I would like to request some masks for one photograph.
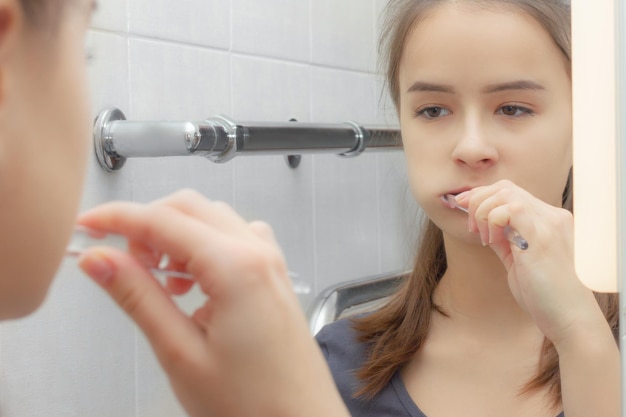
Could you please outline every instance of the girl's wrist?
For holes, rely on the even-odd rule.
[[[600,309],[596,308],[591,314],[587,314],[580,316],[569,326],[561,332],[550,339],[560,357],[571,355],[583,359],[585,356],[590,358],[597,355],[603,355],[608,352],[617,351],[618,347],[613,333]]]

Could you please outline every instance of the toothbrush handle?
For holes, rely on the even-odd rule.
[[[509,225],[504,227],[504,232],[509,242],[510,242],[522,250],[527,250],[529,246],[528,242],[522,236],[522,235]]]
[[[195,278],[189,273],[171,270],[160,268],[150,268],[150,272],[154,275],[161,278],[168,277],[172,277],[184,279],[189,280],[195,280]],[[306,282],[299,280],[297,274],[289,271],[288,274],[291,279],[292,279],[293,289],[296,294],[309,294],[311,291],[311,287]]]

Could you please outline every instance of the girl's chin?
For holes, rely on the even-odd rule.
[[[480,237],[478,233],[474,233],[467,231],[461,231],[457,229],[449,232],[443,231],[444,241],[455,244],[460,245],[466,245],[470,246],[483,247]]]

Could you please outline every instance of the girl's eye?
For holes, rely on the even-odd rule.
[[[449,115],[450,111],[442,107],[436,106],[430,106],[432,107],[427,107],[417,111],[415,116],[424,117],[430,119],[434,119],[445,116]]]
[[[514,117],[532,116],[534,113],[533,111],[525,107],[516,105],[506,105],[498,108],[497,114],[501,114],[505,116]]]

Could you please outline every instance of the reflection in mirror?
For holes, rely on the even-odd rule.
[[[322,329],[317,338],[327,355],[338,386],[353,415],[373,416],[394,411],[403,416],[400,403],[422,411],[420,415],[504,415],[514,408],[520,415],[547,416],[617,415],[620,408],[618,330],[618,300],[616,294],[594,293],[580,281],[574,256],[572,201],[589,200],[573,194],[572,179],[573,148],[571,15],[569,2],[558,0],[517,0],[478,2],[445,2],[390,0],[384,15],[382,53],[391,97],[398,110],[410,188],[426,218],[413,271],[387,304],[352,320],[338,320]],[[507,230],[524,237],[527,245],[515,246]],[[614,272],[616,259],[605,253],[594,260],[605,259]],[[590,68],[604,63],[579,55]],[[613,40],[607,41],[608,57],[614,59]],[[598,111],[611,113],[592,99]],[[614,202],[607,216],[615,220]],[[614,141],[614,132],[609,131],[606,140]],[[604,240],[589,240],[597,248]],[[614,198],[614,188],[604,197]]]

